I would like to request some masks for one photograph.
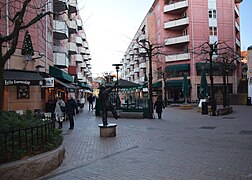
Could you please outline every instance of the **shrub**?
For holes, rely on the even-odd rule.
[[[54,128],[54,121],[41,121],[41,119],[33,115],[32,111],[26,111],[25,115],[19,115],[14,112],[4,112],[1,120],[0,121],[0,164],[8,162],[15,160],[23,159],[24,157],[28,157],[45,152],[52,150],[56,148],[62,144],[63,139],[61,135],[62,131]]]

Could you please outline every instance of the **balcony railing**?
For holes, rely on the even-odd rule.
[[[139,67],[135,67],[134,69],[134,73],[139,73],[140,71]]]
[[[76,63],[83,63],[83,56],[81,54],[77,54],[76,53],[75,58]]]
[[[81,37],[77,36],[76,35],[75,40],[77,46],[82,46],[83,45],[83,41]]]
[[[83,73],[79,72],[77,72],[77,79],[83,79],[84,75],[83,77]]]
[[[76,13],[77,11],[77,0],[68,0],[68,4],[69,8],[68,12],[71,13]]]
[[[82,28],[83,24],[81,19],[76,19],[76,23],[77,23],[78,30],[82,30]]]
[[[53,8],[55,12],[59,12],[67,10],[68,8],[67,0],[54,0],[53,3]]]
[[[78,49],[76,43],[73,42],[69,42],[69,54],[77,54],[78,53]]]
[[[79,50],[80,54],[85,55],[86,51],[87,50],[83,47],[79,47]]]
[[[61,53],[55,52],[54,54],[53,52],[54,60],[54,65],[61,68],[68,68],[69,64],[67,54],[65,53]]]
[[[165,45],[168,45],[166,46],[171,45],[184,43],[188,43],[190,40],[189,35],[185,35],[187,36],[182,36],[176,37],[165,39]]]
[[[169,21],[165,23],[164,24],[164,29],[179,29],[177,30],[181,29],[185,29],[184,28],[189,25],[189,17],[184,17],[186,18],[174,19]]]
[[[66,21],[53,20],[53,34],[54,38],[59,40],[68,39],[68,28],[65,22]]]
[[[187,7],[188,9],[188,0],[183,0],[185,1],[175,1],[175,2],[168,5],[165,5],[164,8],[164,13],[172,12],[176,13],[174,12],[181,12],[179,11],[183,12]]]
[[[236,40],[236,45],[240,47],[241,47],[241,43],[239,39],[237,37],[236,39],[235,42]]]
[[[72,33],[77,33],[77,24],[75,20],[69,20],[67,21],[66,22],[68,27],[69,33],[74,34]]]
[[[180,53],[182,54],[168,55],[166,56],[165,59],[166,62],[176,61],[189,60],[190,58],[190,54],[188,53]]]
[[[239,30],[240,32],[240,26],[235,20],[235,26],[238,32]]]
[[[139,69],[145,69],[146,67],[146,63],[144,62],[145,63],[140,63],[139,67],[141,68]]]

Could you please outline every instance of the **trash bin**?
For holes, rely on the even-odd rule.
[[[247,103],[245,104],[250,105],[251,105],[251,97],[247,97]]]
[[[208,114],[208,103],[206,102],[202,102],[202,113],[203,115]]]

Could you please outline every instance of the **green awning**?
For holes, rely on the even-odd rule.
[[[73,77],[67,73],[58,68],[53,66],[49,66],[49,74],[56,78],[58,78],[62,80],[64,80],[70,82],[74,82]]]
[[[85,89],[93,90],[92,89],[89,85],[88,85],[79,81],[78,81],[77,85]]]
[[[181,87],[182,89],[183,80],[168,80],[168,82],[167,80],[165,84],[166,86],[167,87],[169,88],[170,87]],[[191,85],[190,78],[189,80],[188,78],[188,82],[189,88]]]
[[[209,70],[210,66],[210,63],[202,62],[197,62],[196,65],[197,72],[198,71],[202,70],[203,66],[205,70]],[[213,62],[213,70],[220,70],[220,68],[222,65],[221,63],[217,62]],[[236,69],[236,65],[232,63],[233,64],[226,64],[224,65],[228,68],[225,69],[229,69],[232,70]]]
[[[168,72],[174,71],[178,72],[183,71],[189,71],[190,69],[190,64],[178,64],[176,65],[172,65],[166,66],[165,71]]]
[[[162,86],[162,81],[158,81],[158,82],[153,83],[152,87],[155,88],[163,87]]]

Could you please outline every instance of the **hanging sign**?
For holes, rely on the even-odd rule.
[[[44,87],[54,87],[54,80],[56,79],[52,78],[44,78],[45,82],[45,85],[41,86]]]

